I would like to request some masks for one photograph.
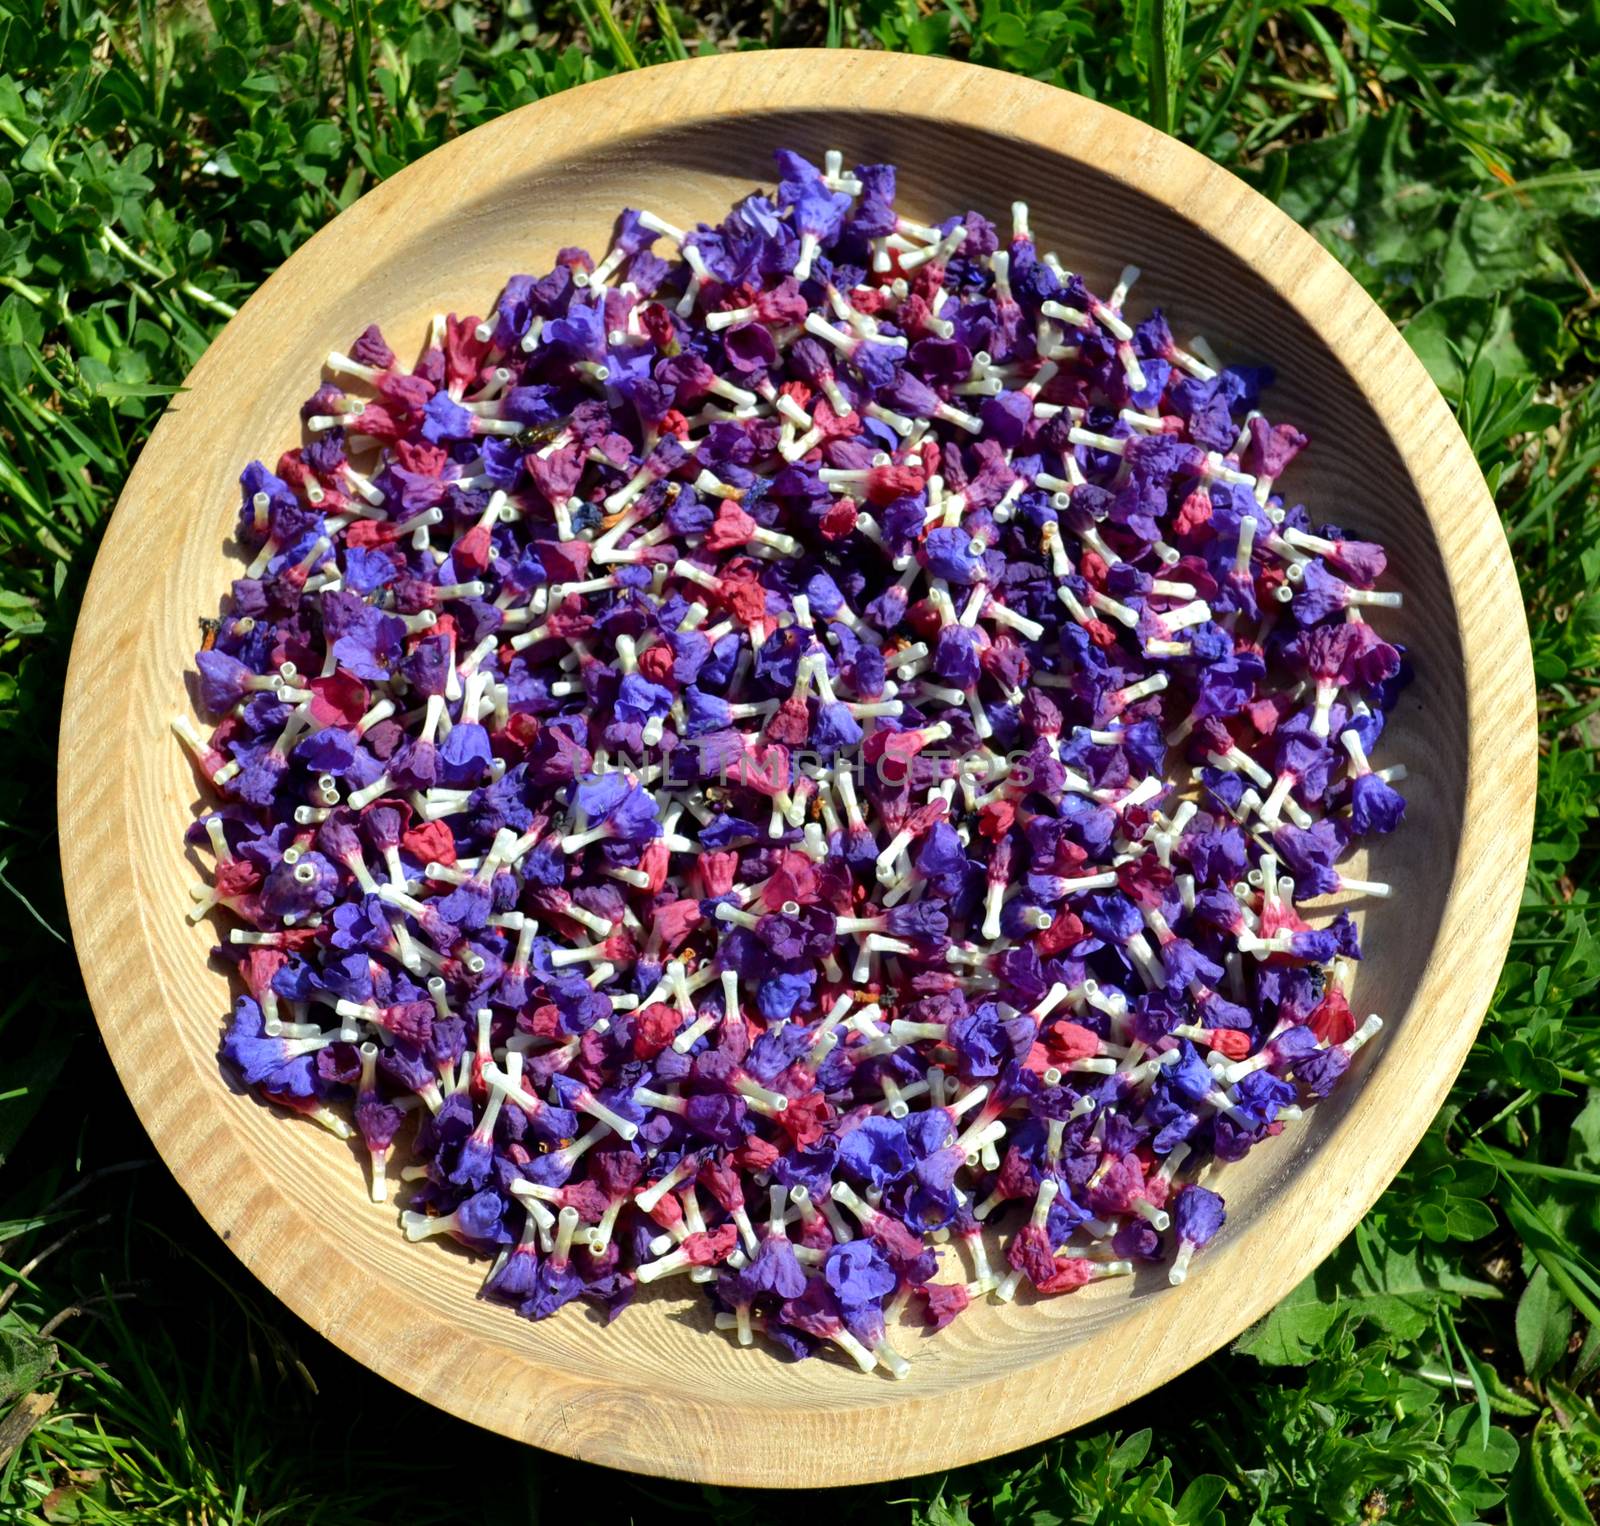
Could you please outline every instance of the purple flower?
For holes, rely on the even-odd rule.
[[[1358,776],[1352,783],[1350,797],[1352,829],[1356,835],[1383,834],[1393,831],[1403,819],[1406,803],[1403,797],[1373,773]]]
[[[1192,1044],[1184,1039],[1180,1047],[1182,1057],[1179,1063],[1166,1069],[1164,1079],[1173,1094],[1192,1106],[1204,1104],[1218,1088],[1206,1064]]]
[[[1208,1243],[1222,1227],[1226,1217],[1224,1200],[1216,1193],[1204,1187],[1192,1185],[1182,1189],[1174,1198],[1172,1215],[1175,1231],[1179,1239],[1198,1246]]]
[[[948,1039],[959,1055],[962,1079],[975,1080],[996,1076],[1006,1059],[1010,1057],[1010,1043],[996,1006],[991,1003],[986,1003],[949,1024]]]
[[[1296,1094],[1293,1086],[1268,1070],[1258,1070],[1244,1077],[1236,1086],[1241,1099],[1241,1105],[1254,1116],[1270,1124],[1275,1119],[1279,1109],[1294,1102]]]
[[[720,1093],[692,1095],[686,1102],[685,1121],[694,1133],[726,1148],[736,1146],[743,1138],[747,1108],[741,1097]]]
[[[915,1157],[903,1123],[892,1118],[875,1116],[868,1118],[844,1135],[839,1144],[838,1159],[860,1179],[879,1189],[903,1177],[912,1167]]]
[[[1182,851],[1198,880],[1205,885],[1232,885],[1244,872],[1247,864],[1245,839],[1241,830],[1230,824],[1208,830],[1191,833],[1183,839]]]
[[[214,714],[222,715],[247,699],[252,691],[260,686],[255,681],[259,676],[244,663],[222,651],[208,650],[197,653],[196,664],[200,674],[201,699],[206,709]]]
[[[473,432],[473,417],[470,412],[456,403],[446,393],[436,393],[425,405],[422,432],[424,438],[436,444],[449,440],[469,439]]]
[[[263,880],[260,895],[262,909],[268,916],[276,918],[302,917],[334,905],[338,890],[338,874],[330,863],[319,853],[313,851],[303,854],[293,865],[282,859]]]
[[[1257,654],[1247,651],[1239,651],[1221,660],[1208,664],[1200,675],[1196,712],[1200,717],[1237,715],[1254,697],[1257,687],[1265,677],[1265,665]]]
[[[941,632],[936,643],[933,664],[934,672],[941,678],[961,688],[969,688],[978,682],[981,670],[980,659],[988,643],[988,636],[974,628],[958,625],[946,626]]]
[[[523,1317],[536,1320],[548,1317],[580,1295],[585,1288],[577,1271],[569,1264],[560,1268],[555,1268],[547,1258],[537,1267],[532,1293],[520,1306],[518,1311]]]
[[[1330,1093],[1350,1067],[1351,1057],[1343,1048],[1336,1045],[1315,1052],[1296,1061],[1293,1071],[1294,1076],[1306,1089],[1313,1098],[1325,1097]]]
[[[884,237],[896,231],[899,220],[893,205],[896,192],[896,174],[894,166],[885,164],[857,166],[855,174],[862,188],[850,215],[850,229],[863,238]]]
[[[233,1019],[223,1039],[221,1055],[238,1070],[247,1084],[267,1086],[271,1090],[305,1098],[314,1094],[314,1066],[309,1056],[321,1047],[321,1039],[294,1039],[273,1038],[265,1035],[260,1007],[251,998],[242,996],[236,1000]]]
[[[797,154],[787,150],[777,150],[774,155],[780,174],[777,202],[780,207],[792,210],[795,227],[803,237],[809,236],[819,242],[826,243],[836,237],[852,201],[847,195],[829,191],[816,167]]]
[[[438,779],[444,784],[454,788],[476,784],[481,780],[491,761],[491,753],[488,733],[480,724],[456,724],[438,749]]]
[[[622,680],[615,706],[617,718],[640,726],[653,719],[665,718],[675,696],[671,690],[647,680],[637,674],[629,674]]]
[[[778,972],[763,980],[757,992],[757,1007],[768,1023],[792,1018],[798,1005],[809,1000],[816,977],[816,971],[808,970],[803,972]]]
[[[765,1236],[754,1261],[745,1275],[750,1287],[788,1300],[804,1294],[807,1279],[795,1255],[793,1245],[782,1235]]]
[[[971,535],[955,529],[937,529],[929,532],[923,546],[923,560],[930,573],[956,585],[966,586],[978,580],[983,564],[982,548],[975,548]]]
[[[823,1278],[844,1311],[848,1313],[869,1304],[876,1305],[896,1288],[897,1278],[887,1260],[870,1240],[857,1239],[833,1246],[827,1253],[823,1263]]]

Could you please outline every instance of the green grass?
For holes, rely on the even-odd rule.
[[[606,1506],[637,1519],[670,1511],[752,1523],[814,1512],[816,1502],[650,1484],[508,1445],[432,1412],[368,1375],[260,1296],[154,1162],[98,1045],[66,938],[53,827],[54,741],[70,631],[100,530],[148,428],[233,306],[318,226],[384,176],[451,136],[514,106],[609,72],[715,47],[852,45],[950,53],[1092,94],[1167,128],[1252,180],[1339,255],[1408,334],[1453,402],[1496,494],[1527,600],[1541,694],[1543,753],[1536,843],[1513,952],[1479,1043],[1427,1140],[1351,1241],[1232,1350],[1089,1430],[974,1469],[829,1498],[840,1519],[920,1522],[1589,1522],[1600,1494],[1600,1040],[1596,744],[1600,742],[1600,299],[1600,84],[1585,61],[1600,52],[1596,0],[1306,5],[1174,0],[868,0],[820,5],[575,0],[550,7],[410,0],[213,0],[209,7],[0,1],[0,951],[0,1520],[21,1522],[529,1522]]]

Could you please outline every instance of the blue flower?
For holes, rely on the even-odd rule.
[[[260,1084],[278,1092],[304,1097],[314,1094],[314,1069],[309,1046],[303,1042],[264,1036],[261,1008],[250,997],[242,996],[236,999],[233,1020],[224,1038],[221,1051],[224,1058],[236,1067],[247,1084]]]
[[[649,681],[635,672],[623,678],[614,708],[618,719],[640,725],[658,717],[664,717],[670,709],[674,696],[671,690]]]
[[[1163,1079],[1173,1093],[1191,1105],[1201,1105],[1216,1089],[1216,1083],[1209,1069],[1193,1045],[1186,1039],[1181,1044],[1182,1058],[1178,1064],[1165,1070]]]
[[[1183,1188],[1175,1197],[1172,1214],[1175,1231],[1179,1239],[1197,1245],[1207,1244],[1222,1226],[1226,1217],[1224,1201],[1220,1195],[1202,1186],[1193,1185]]]
[[[749,1283],[754,1289],[788,1299],[797,1297],[804,1293],[807,1279],[795,1255],[793,1245],[781,1235],[765,1237],[754,1261],[746,1274]]]
[[[996,1076],[1009,1053],[1005,1032],[996,1005],[986,1003],[952,1022],[947,1030],[949,1041],[960,1057],[962,1078],[969,1080]]]
[[[894,1290],[898,1279],[887,1260],[870,1240],[858,1239],[831,1247],[823,1261],[823,1277],[837,1299],[840,1306],[847,1314],[868,1305],[881,1306],[882,1299]]]
[[[763,1018],[770,1022],[790,1019],[799,1005],[809,1001],[817,976],[815,969],[802,972],[778,972],[763,980],[758,988],[757,1006]]]
[[[787,150],[777,150],[774,155],[779,169],[778,206],[792,209],[796,228],[825,242],[835,238],[851,205],[851,198],[843,193],[830,192],[816,167],[799,155]]]
[[[879,1189],[905,1176],[914,1163],[915,1155],[903,1123],[888,1117],[870,1116],[843,1136],[838,1147],[838,1159],[860,1179]]]
[[[1359,775],[1350,787],[1351,826],[1356,834],[1387,833],[1394,830],[1403,818],[1406,806],[1405,799],[1374,773]]]
[[[546,1260],[539,1263],[534,1281],[534,1291],[519,1307],[518,1311],[523,1317],[536,1320],[548,1317],[581,1294],[584,1286],[578,1273],[570,1264],[557,1270]]]
[[[922,560],[930,573],[960,586],[966,586],[978,581],[983,565],[982,547],[974,548],[972,536],[960,530],[941,528],[929,532],[924,542]]]
[[[467,439],[473,434],[473,415],[443,392],[439,392],[429,399],[423,411],[424,417],[422,432],[424,438],[436,444],[449,440]]]

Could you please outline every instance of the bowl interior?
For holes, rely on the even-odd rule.
[[[118,892],[120,872],[132,875],[134,925],[122,922],[151,962],[162,1008],[136,1039],[106,1031],[153,1133],[212,1222],[268,1284],[316,1326],[409,1388],[482,1422],[547,1446],[638,1469],[732,1481],[817,1483],[901,1473],[1002,1449],[1097,1413],[1204,1354],[1285,1291],[1382,1184],[1348,1181],[1348,1151],[1372,1151],[1443,1088],[1412,1005],[1446,912],[1468,787],[1468,703],[1452,582],[1412,475],[1375,402],[1389,379],[1351,372],[1334,352],[1339,312],[1317,333],[1272,277],[1234,253],[1227,228],[1135,188],[1126,139],[1102,168],[1089,132],[1073,154],[906,108],[781,111],[620,131],[600,145],[565,148],[533,111],[477,135],[375,193],[280,274],[203,366],[163,427],[161,469],[135,481],[106,554],[123,558],[124,573],[99,572],[95,597],[120,610],[103,659],[126,680],[127,763],[101,800],[128,797],[126,869],[82,870],[75,906]],[[476,1300],[485,1265],[442,1243],[404,1244],[390,1206],[368,1204],[355,1151],[312,1126],[226,1092],[215,1054],[230,985],[207,955],[218,929],[181,918],[199,862],[179,842],[199,799],[193,771],[165,727],[181,696],[200,630],[240,565],[227,554],[241,465],[297,443],[297,407],[318,383],[322,356],[374,321],[408,360],[436,310],[487,314],[507,273],[544,271],[566,243],[601,251],[618,207],[646,207],[679,224],[716,220],[735,198],[772,179],[770,151],[780,146],[898,164],[903,209],[928,220],[971,207],[1007,227],[1012,197],[1027,199],[1037,240],[1104,292],[1127,263],[1142,268],[1128,309],[1166,308],[1180,343],[1202,333],[1224,360],[1275,366],[1265,410],[1304,429],[1313,442],[1280,484],[1321,518],[1384,542],[1405,609],[1380,612],[1375,624],[1407,648],[1416,673],[1385,735],[1380,761],[1409,769],[1405,827],[1379,844],[1365,872],[1395,885],[1393,901],[1371,904],[1355,1004],[1389,1024],[1344,1089],[1212,1182],[1228,1197],[1230,1224],[1183,1289],[1169,1289],[1160,1270],[1057,1299],[975,1307],[938,1337],[905,1331],[912,1376],[897,1385],[828,1359],[791,1365],[710,1332],[705,1305],[678,1282],[659,1286],[608,1329],[576,1306],[538,1325]],[[997,1382],[1027,1375],[1027,1418],[967,1423]],[[845,1457],[862,1419],[902,1446]],[[804,1416],[804,1447],[785,1427]],[[969,70],[979,91],[997,77]]]

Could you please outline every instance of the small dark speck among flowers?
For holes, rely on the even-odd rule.
[[[191,912],[236,918],[222,949],[242,984],[221,1053],[260,1097],[365,1143],[373,1201],[399,1188],[406,1236],[449,1235],[491,1261],[483,1295],[538,1319],[579,1298],[616,1315],[645,1283],[682,1277],[712,1300],[717,1327],[799,1359],[832,1345],[866,1370],[908,1371],[888,1333],[911,1317],[937,1330],[977,1299],[1066,1292],[1160,1262],[1176,1284],[1224,1224],[1224,1199],[1203,1183],[1331,1091],[1381,1022],[1351,1016],[1357,929],[1306,904],[1334,894],[1387,895],[1335,866],[1357,839],[1396,828],[1405,804],[1370,758],[1406,668],[1363,615],[1401,600],[1377,589],[1385,554],[1286,499],[1277,484],[1307,440],[1258,409],[1270,371],[1221,365],[1199,338],[1180,348],[1162,312],[1124,317],[1133,268],[1102,298],[1034,241],[1020,201],[1006,236],[976,211],[925,226],[895,210],[895,169],[778,153],[778,186],[691,230],[625,209],[603,260],[569,247],[543,276],[511,275],[488,318],[440,316],[410,370],[375,326],[355,337],[302,408],[307,444],[243,472],[238,533],[253,552],[197,665],[212,732],[175,722],[214,798],[188,834],[216,863]]]

